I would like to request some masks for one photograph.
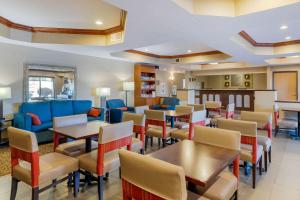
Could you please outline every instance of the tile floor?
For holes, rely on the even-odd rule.
[[[251,188],[251,176],[247,177],[241,175],[239,194],[239,200],[300,200],[300,141],[291,140],[283,135],[280,135],[273,140],[272,153],[272,162],[267,173],[263,173],[261,177],[258,174],[257,186],[255,190]],[[105,199],[110,200],[117,200],[122,199],[121,190],[121,183],[117,172],[113,172],[110,176],[109,180],[106,182],[105,195]],[[72,195],[72,191],[68,190],[65,183],[58,185],[56,189],[51,189],[39,195],[41,200],[69,200],[74,199]],[[10,175],[0,177],[0,200],[8,200],[10,195]],[[97,200],[97,190],[96,186],[88,188],[85,192],[81,192],[77,200]],[[17,200],[31,200],[31,189],[27,186],[23,184],[19,184],[19,189],[17,195]],[[153,150],[158,148],[153,146]]]

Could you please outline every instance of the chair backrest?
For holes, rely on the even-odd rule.
[[[201,126],[196,126],[195,129],[195,134],[193,140],[200,143],[216,146],[228,149],[236,150],[240,150],[241,138],[241,134],[239,131],[227,130],[218,128],[214,128]]]
[[[129,199],[155,199],[160,200],[164,199],[181,200],[186,200],[187,196],[185,176],[183,168],[160,160],[146,156],[140,155],[136,153],[123,150],[119,150],[119,154],[121,166],[121,172],[123,192],[123,196],[125,196]]]
[[[205,104],[188,104],[189,106],[193,106],[194,107],[194,111],[198,111],[205,110]]]
[[[165,121],[166,119],[165,113],[164,111],[156,110],[145,110],[146,120],[146,121],[149,120],[161,121]]]
[[[193,134],[195,125],[205,126],[206,124],[206,110],[201,110],[203,111],[196,111],[192,112],[189,122],[189,133],[188,138],[190,141],[193,137],[194,133]]]
[[[138,114],[134,113],[124,112],[123,115],[123,122],[126,121],[133,121],[134,124],[133,128],[133,132],[136,133],[140,134],[140,140],[143,141],[144,141],[145,127],[145,115],[143,114]]]
[[[178,98],[170,97],[164,97],[162,103],[163,105],[167,105],[174,106],[179,105],[179,99]]]
[[[241,111],[241,120],[245,121],[249,121],[256,122],[257,124],[257,128],[260,129],[265,130],[268,132],[268,136],[271,140],[272,136],[272,114],[267,112],[257,112],[245,111]]]
[[[60,117],[54,117],[53,120],[53,125],[54,129],[60,127],[76,125],[80,124],[84,124],[88,122],[87,115],[88,114],[81,114],[77,115],[73,115]]]
[[[98,149],[97,170],[97,174],[99,175],[103,175],[104,169],[104,154],[111,151],[122,148],[123,147],[127,147],[128,150],[131,150],[132,141],[133,129],[133,121],[126,121],[128,122],[123,122],[100,127],[99,137],[98,140]]]
[[[149,106],[147,105],[143,106],[138,106],[134,108],[135,112],[135,113],[140,114],[144,114],[145,109],[146,110],[149,110]]]
[[[257,124],[256,122],[237,120],[219,119],[217,122],[218,128],[236,131],[238,131],[240,132],[242,136],[241,139],[241,143],[243,144],[247,144],[252,145],[252,162],[255,163],[256,163],[257,151]]]
[[[192,113],[194,111],[194,107],[192,106],[177,105],[176,104],[175,111],[180,112]]]
[[[126,107],[126,106],[123,100],[121,99],[110,99],[106,101],[106,106],[108,109],[121,108]]]
[[[234,115],[235,108],[235,104],[233,103],[229,104],[228,103],[226,110],[226,119],[230,118],[233,119]]]
[[[13,127],[9,127],[8,130],[8,134],[9,142],[11,153],[11,160],[12,172],[14,168],[14,167],[19,164],[19,160],[21,160],[29,162],[31,166],[31,185],[34,187],[38,186],[39,182],[39,152],[37,140],[35,134],[31,132],[19,129]]]
[[[221,108],[222,104],[220,101],[207,101],[205,104],[205,108],[208,109],[216,109]]]

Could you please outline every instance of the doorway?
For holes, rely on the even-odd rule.
[[[278,72],[273,72],[273,89],[278,91],[277,92],[278,100],[281,101],[297,101],[298,99],[298,72],[296,71],[280,71]]]

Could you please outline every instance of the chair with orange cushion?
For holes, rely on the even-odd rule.
[[[234,199],[237,200],[238,187],[239,175],[239,163],[240,157],[238,156],[233,162],[233,173],[227,170],[222,171],[218,176],[215,182],[207,188],[200,187],[196,188],[206,197],[213,200],[230,200],[234,195]],[[241,145],[241,133],[238,131],[225,130],[223,129],[206,127],[200,126],[195,126],[195,134],[193,140],[200,143],[210,145],[216,146],[232,150],[240,151]]]
[[[73,174],[74,178],[74,195],[76,198],[79,187],[79,164],[78,159],[67,156],[62,154],[56,153],[49,153],[39,157],[39,150],[36,137],[34,133],[27,131],[11,127],[8,127],[8,135],[11,153],[11,170],[12,174],[11,195],[10,199],[13,200],[16,198],[18,183],[20,181],[24,182],[32,187],[32,200],[39,200],[39,193],[44,191],[52,186],[56,186],[57,183],[53,183],[53,184],[40,189],[40,185],[59,178],[66,175]],[[60,180],[62,181],[67,179],[67,177]]]
[[[133,133],[134,133],[138,136],[140,136],[140,138],[133,137],[132,144],[132,150],[136,152],[141,152],[139,153],[144,154],[144,150],[145,132],[145,115],[143,114],[128,113],[124,113],[123,116],[123,122],[126,121],[133,121],[134,125],[133,126]]]
[[[72,157],[76,157],[84,153],[85,153],[85,139],[72,141],[60,144],[59,143],[61,136],[58,135],[55,130],[58,128],[68,126],[76,125],[80,124],[84,124],[88,122],[88,119],[86,114],[80,114],[78,115],[73,115],[61,117],[55,117],[53,118],[54,126],[54,149],[56,152],[64,154]],[[98,145],[97,141],[92,141],[92,150],[97,149]]]
[[[123,200],[134,200],[132,199],[141,200],[167,200],[165,199],[174,200],[208,200],[207,198],[203,197],[191,192],[187,192],[186,186],[185,173],[182,167],[177,166],[157,159],[151,157],[138,154],[133,152],[127,151],[122,149],[119,152],[121,167],[122,188],[123,194]]]
[[[133,127],[133,121],[123,122],[109,125],[101,127],[98,140],[98,149],[85,154],[79,156],[79,168],[86,171],[85,179],[86,177],[86,182],[90,178],[90,174],[97,174],[98,190],[98,194],[99,200],[104,200],[104,175],[119,168],[120,165],[118,153],[118,149],[125,147],[130,151],[132,143]]]
[[[258,144],[263,146],[265,171],[267,171],[268,163],[268,159],[270,164],[271,163],[271,159],[272,139],[272,113],[264,112],[258,112],[242,111],[241,114],[241,120],[248,121],[256,122],[257,123],[258,131],[257,140]]]
[[[189,120],[189,127],[187,128],[175,130],[170,133],[170,137],[174,139],[181,140],[187,139],[191,140],[192,139],[194,134],[193,133],[195,125],[205,126],[206,118],[206,110],[201,110],[203,111],[196,111],[192,112],[191,116]]]
[[[242,136],[241,137],[241,160],[242,160],[247,163],[251,163],[252,165],[252,187],[255,188],[256,184],[256,168],[259,163],[259,173],[261,176],[262,172],[262,162],[263,146],[258,144],[257,139],[257,124],[256,122],[237,120],[219,119],[217,123],[218,127],[218,128],[237,131],[241,132]]]
[[[148,139],[153,137],[157,137],[160,141],[161,138],[163,142],[163,148],[164,146],[165,148],[167,139],[170,137],[170,132],[176,130],[176,128],[172,128],[167,126],[166,123],[166,116],[164,111],[156,110],[145,110],[146,120],[146,126],[145,124],[146,131],[145,146],[145,150],[147,150],[147,147]]]

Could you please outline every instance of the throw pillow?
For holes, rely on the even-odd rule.
[[[38,115],[32,113],[28,113],[28,115],[30,115],[32,119],[32,124],[35,125],[41,125],[42,124]]]
[[[96,108],[91,108],[89,112],[88,111],[88,116],[95,117],[99,117],[99,116],[101,112],[101,110]]]

